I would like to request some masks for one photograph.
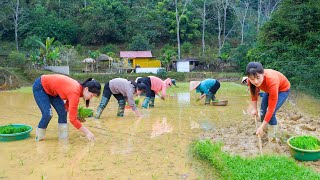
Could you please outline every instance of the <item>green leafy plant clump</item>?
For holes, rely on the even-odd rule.
[[[319,150],[320,148],[320,140],[315,137],[311,136],[299,136],[291,139],[289,143],[293,146],[300,149],[309,150]]]
[[[25,126],[21,126],[19,127],[11,125],[7,125],[0,127],[0,134],[11,134],[25,132],[31,129],[29,128],[31,127]]]
[[[78,108],[78,117],[79,119],[83,119],[88,117],[92,117],[93,115],[93,110],[91,109],[85,108],[81,106]]]
[[[191,152],[193,156],[197,159],[205,161],[209,163],[209,165],[213,167],[221,178],[222,179],[320,179],[320,174],[304,166],[296,164],[294,160],[284,156],[274,156],[266,155],[249,158],[244,158],[237,155],[235,156],[229,154],[221,151],[222,143],[213,143],[209,140],[198,140],[192,144],[191,148]]]
[[[140,99],[135,99],[134,102],[135,100],[135,105],[139,105]],[[126,106],[129,106],[128,102],[126,102]]]
[[[138,105],[140,100],[138,99],[136,99],[135,102],[136,105]]]

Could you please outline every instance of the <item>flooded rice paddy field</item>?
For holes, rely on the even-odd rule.
[[[41,114],[33,98],[31,88],[25,88],[15,91],[1,92],[0,97],[2,101],[0,108],[0,125],[12,123],[30,124],[34,129],[31,133],[31,138],[19,141],[0,143],[0,178],[6,179],[89,179],[173,179],[202,179],[206,176],[195,166],[188,153],[188,147],[194,139],[203,138],[210,138],[215,141],[219,140],[225,143],[224,151],[245,156],[256,156],[259,152],[256,136],[252,135],[255,131],[255,124],[245,112],[249,100],[249,96],[245,86],[234,83],[222,83],[221,87],[216,96],[219,99],[225,99],[229,101],[228,106],[204,106],[204,99],[200,102],[195,102],[199,94],[188,91],[188,83],[178,83],[179,88],[173,88],[167,91],[168,96],[165,102],[156,97],[155,108],[149,109],[140,109],[144,97],[140,97],[139,109],[144,114],[144,118],[137,118],[131,109],[125,111],[125,116],[120,118],[116,116],[118,105],[113,97],[97,122],[92,117],[82,124],[90,129],[96,138],[96,142],[88,142],[83,134],[69,124],[69,141],[58,141],[57,116],[55,112],[48,127],[45,140],[40,142],[35,142],[35,129],[39,121]],[[288,101],[279,113],[283,134],[312,134],[319,137],[319,115],[316,109],[310,117],[300,112],[293,97],[293,101]],[[285,144],[281,142],[277,145],[273,146],[264,145],[264,152],[275,152],[281,154],[289,155]],[[90,107],[95,110],[102,97],[91,100]],[[305,164],[319,171],[319,161]],[[312,107],[318,104],[312,100],[308,100]],[[80,105],[84,105],[83,100]]]

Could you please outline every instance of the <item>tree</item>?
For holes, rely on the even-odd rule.
[[[227,16],[229,4],[229,0],[217,0],[215,3],[215,7],[214,11],[216,12],[216,16],[218,27],[218,56],[222,55],[221,54],[221,51],[228,36],[232,31],[235,25],[235,23],[231,22],[233,23],[232,27],[228,30],[227,29]]]
[[[256,47],[250,51],[249,58],[255,61],[259,61],[263,64],[265,68],[272,68],[280,71],[288,77],[292,86],[304,91],[320,96],[320,85],[318,82],[320,75],[319,71],[320,67],[320,63],[319,59],[320,55],[320,3],[316,0],[284,0],[280,5],[277,11],[273,13],[270,20],[264,24],[260,30],[258,42]]]
[[[21,7],[20,1],[18,0],[11,0],[3,3],[5,5],[3,10],[4,14],[1,16],[5,19],[4,20],[11,22],[10,24],[11,24],[8,29],[10,30],[11,28],[14,29],[14,36],[16,47],[16,51],[19,52],[19,36],[20,36],[19,32],[23,27],[25,24],[24,25],[22,24],[24,20],[25,16],[24,10]]]
[[[249,7],[249,0],[244,0],[242,1],[238,1],[237,3],[233,3],[232,2],[231,7],[234,11],[235,15],[236,15],[241,26],[241,44],[245,43],[244,42],[244,30],[247,14]]]
[[[162,50],[161,49],[162,55],[160,56],[160,60],[162,64],[162,66],[166,68],[166,70],[168,70],[170,65],[175,58],[176,60],[176,54],[177,56],[176,50],[168,45],[167,45],[165,46],[164,46]]]
[[[138,35],[133,37],[132,40],[131,44],[129,44],[129,49],[134,51],[138,51],[151,50],[152,48],[152,47],[149,42],[149,40],[145,38],[145,37],[140,34]]]
[[[186,10],[186,6],[189,2],[189,0],[187,0],[182,4],[180,6],[182,5],[183,6],[181,12],[182,10],[181,14],[179,14],[178,7],[179,5],[177,0],[175,0],[175,7],[176,27],[177,40],[178,52],[178,59],[179,61],[181,56],[180,39],[180,27],[181,17],[183,17]]]
[[[257,14],[258,12],[257,23],[257,31],[258,33],[261,26],[262,25],[269,20],[270,20],[272,13],[276,10],[278,6],[281,2],[283,0],[257,0],[259,1],[258,5],[258,9]]]

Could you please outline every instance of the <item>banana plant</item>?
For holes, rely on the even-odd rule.
[[[35,41],[40,45],[40,59],[42,59],[44,65],[57,65],[62,62],[59,59],[60,54],[59,53],[59,48],[53,46],[53,43],[55,39],[53,38],[48,37],[45,42],[45,44],[38,40]]]

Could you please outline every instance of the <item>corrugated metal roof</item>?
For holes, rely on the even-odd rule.
[[[120,51],[120,57],[123,58],[131,58],[146,57],[153,57],[151,51]]]
[[[200,61],[196,58],[186,58],[184,59],[179,60],[181,61],[175,60],[173,61],[175,62],[187,62],[192,61],[196,62]]]

